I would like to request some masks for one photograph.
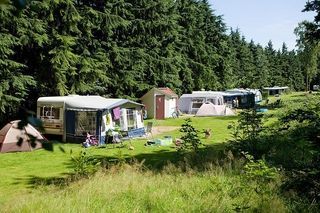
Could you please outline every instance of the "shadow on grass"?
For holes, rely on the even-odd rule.
[[[175,149],[177,147],[171,146],[172,150],[156,150],[151,153],[143,153],[136,155],[131,156],[127,155],[110,157],[96,155],[93,157],[101,162],[115,162],[119,161],[119,157],[123,159],[126,163],[135,162],[142,162],[147,169],[157,173],[162,171],[169,163],[178,166],[180,162],[184,160],[184,155],[180,155]],[[221,162],[221,160],[224,160],[226,156],[226,143],[217,143],[210,145],[206,145],[199,149],[199,153],[200,159],[198,159],[197,164],[201,163],[201,164]]]
[[[61,174],[64,176],[56,177],[45,177],[33,176],[29,176],[25,178],[21,178],[15,179],[18,181],[14,184],[18,184],[22,182],[26,182],[28,186],[28,188],[36,188],[40,186],[47,186],[52,185],[56,186],[65,187],[69,185],[71,183],[77,180],[78,180],[74,174],[69,173],[67,174]]]
[[[91,155],[89,159],[100,162],[101,168],[107,169],[115,165],[119,165],[119,163],[125,163],[130,164],[143,163],[143,168],[157,173],[162,172],[168,164],[172,164],[177,167],[181,166],[181,164],[185,159],[174,150],[156,150],[152,153],[144,153],[132,156],[126,155],[113,156]],[[81,179],[89,177],[91,175],[78,175],[75,173],[64,173],[59,176],[51,177],[30,176],[25,178],[18,178],[16,184],[26,182],[30,188],[36,188],[40,186],[47,186],[52,185],[60,187],[66,187],[71,183]],[[220,143],[219,144],[209,145],[204,147],[199,150],[199,155],[201,158],[195,167],[201,172],[200,164],[204,165],[208,163],[218,164],[224,160],[226,156],[225,152],[226,144]],[[74,169],[74,164],[71,159],[66,165],[69,169]]]

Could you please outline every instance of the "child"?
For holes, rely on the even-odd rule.
[[[84,148],[86,148],[90,147],[90,144],[87,138],[86,141],[85,140],[82,144]]]
[[[91,135],[87,132],[86,135],[86,139],[84,143],[83,141],[83,146],[86,148],[90,147],[92,143]]]

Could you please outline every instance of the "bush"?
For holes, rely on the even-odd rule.
[[[231,143],[229,148],[239,155],[242,152],[247,152],[255,157],[261,157],[263,154],[258,146],[258,141],[263,130],[264,130],[263,125],[262,118],[263,120],[263,114],[259,113],[254,109],[247,109],[240,112],[239,117],[237,123],[233,123],[227,128],[232,129],[232,136]]]
[[[254,160],[253,156],[249,155],[250,154],[245,153],[245,156],[248,161],[246,165],[244,167],[244,173],[247,178],[250,179],[261,181],[265,183],[270,181],[276,179],[277,175],[277,169],[273,167],[269,167],[265,161],[264,159]]]
[[[320,170],[318,169],[306,169],[304,170],[297,170],[290,172],[288,176],[289,176],[288,180],[283,184],[282,189],[285,192],[289,191],[293,191],[297,193],[297,195],[301,198],[305,198],[312,202],[314,206],[315,205],[318,205],[318,209],[320,206],[319,204],[320,200]]]
[[[191,119],[189,118],[187,119],[185,119],[185,123],[183,123],[181,128],[180,131],[181,132],[183,133],[182,138],[181,136],[182,143],[179,147],[178,145],[178,150],[180,153],[183,152],[188,152],[190,151],[194,153],[198,153],[199,149],[199,145],[200,147],[202,144],[200,140],[198,135],[199,131],[195,129],[191,123],[192,123]]]
[[[88,154],[86,150],[82,150],[79,155],[74,157],[74,156],[71,157],[72,167],[74,169],[75,175],[82,177],[87,177],[93,174],[98,170],[98,166],[100,165],[100,161],[98,159],[94,158],[89,155]]]

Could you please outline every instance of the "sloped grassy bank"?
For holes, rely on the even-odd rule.
[[[144,168],[141,164],[135,163],[131,165],[125,164],[119,164],[106,170],[99,170],[94,176],[74,182],[67,186],[44,186],[38,185],[38,189],[34,193],[21,195],[9,201],[2,207],[2,211],[7,212],[107,212],[113,211],[118,212],[228,212],[245,210],[259,212],[287,212],[287,207],[278,192],[279,183],[275,180],[263,183],[258,180],[249,179],[245,174],[240,174],[234,170],[231,161],[223,166],[218,166],[214,164],[206,164],[204,171],[198,171],[185,165],[180,167],[169,164],[160,172],[156,172]]]

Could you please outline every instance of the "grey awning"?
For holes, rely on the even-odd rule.
[[[57,103],[63,104],[67,110],[78,111],[103,111],[105,110],[114,108],[125,104],[128,103],[135,106],[143,106],[142,104],[126,99],[106,98],[99,96],[87,96],[72,95],[68,96],[60,96],[46,97],[42,97],[38,99],[38,103],[40,103],[43,105],[48,105],[52,104]]]

